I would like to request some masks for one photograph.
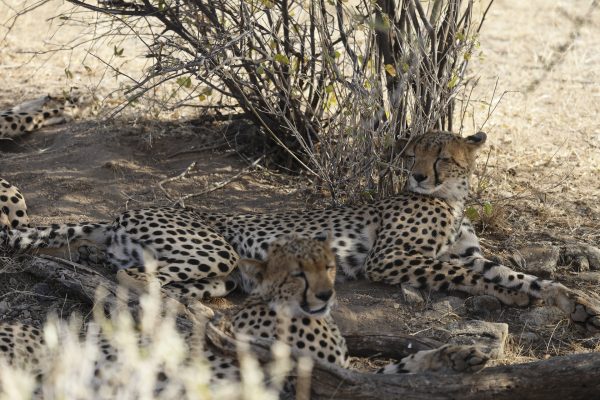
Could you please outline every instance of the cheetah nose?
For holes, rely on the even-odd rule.
[[[419,183],[424,181],[428,178],[427,177],[426,175],[418,174],[413,174],[412,176],[417,183]]]
[[[329,290],[327,291],[318,293],[314,296],[323,301],[327,301],[331,298],[333,294],[333,290]]]

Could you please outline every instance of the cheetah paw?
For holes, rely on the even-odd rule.
[[[399,373],[438,372],[472,373],[476,372],[484,368],[490,357],[474,346],[449,345],[445,345],[437,349],[421,351],[404,358],[399,362],[385,367],[377,372],[386,374]]]
[[[489,356],[484,353],[475,346],[470,346],[448,345],[442,352],[441,356],[443,364],[446,364],[446,368],[441,368],[441,370],[450,370],[454,372],[464,372],[471,373],[476,372],[484,368],[486,364],[489,360]]]
[[[593,334],[600,333],[600,298],[597,296],[589,295],[577,290],[569,289],[564,286],[559,284],[555,284],[544,293],[544,299],[547,304],[556,306],[568,315],[571,321],[578,325],[583,327],[589,332]]]

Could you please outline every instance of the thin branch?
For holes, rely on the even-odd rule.
[[[229,178],[227,179],[212,185],[211,187],[200,192],[185,195],[179,198],[179,200],[175,203],[183,207],[184,205],[184,201],[190,198],[201,196],[212,192],[222,188],[226,186],[232,182],[247,174],[248,173],[263,160],[265,156],[263,155],[257,159],[248,166]]]
[[[188,173],[190,173],[192,169],[196,166],[196,161],[194,161],[181,173],[176,176],[162,180],[158,184],[159,189],[164,193],[166,198],[170,201],[174,201],[166,190],[163,185],[166,183],[184,179]]]

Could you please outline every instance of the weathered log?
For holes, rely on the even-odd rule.
[[[344,333],[350,355],[358,357],[371,357],[376,356],[384,358],[390,358],[399,359],[422,350],[428,350],[439,347],[443,344],[435,339],[417,337],[399,333],[389,334],[378,334]]]
[[[137,319],[139,315],[139,294],[133,290],[120,289],[119,284],[90,267],[66,260],[47,255],[43,255],[39,257],[32,257],[26,264],[26,271],[40,278],[51,280],[62,285],[69,292],[74,294],[92,306],[97,308],[99,299],[107,315],[123,307],[127,307],[132,316]],[[184,318],[176,317],[176,324],[181,330],[188,331],[192,329],[192,322]],[[179,303],[171,302],[170,306],[177,304],[182,314],[191,314],[191,311]]]
[[[60,284],[65,287],[68,291],[77,295],[90,304],[94,303],[96,295],[98,289],[101,289],[113,296],[117,296],[117,283],[112,281],[95,270],[89,267],[63,259],[47,255],[37,257],[32,257],[25,262],[26,268],[26,272],[30,273],[40,278],[47,279]]]
[[[342,369],[326,368],[318,366],[314,369],[312,386],[314,399],[358,399],[365,400],[398,399],[449,399],[474,400],[529,399],[533,400],[595,398],[600,392],[600,353],[590,353],[558,357],[548,360],[530,363],[488,368],[474,374],[439,374],[429,373],[398,375],[371,375]]]
[[[453,399],[469,400],[502,399],[512,400],[517,399],[545,400],[552,399],[595,399],[600,391],[600,353],[588,353],[551,358],[550,360],[488,368],[474,374],[451,374],[429,373],[388,375],[358,372],[316,362],[313,370],[312,389],[312,399],[376,400],[387,399],[422,400]],[[227,354],[235,354],[236,341],[221,332],[209,323],[206,329],[207,340]],[[270,360],[269,343],[263,340],[251,340],[251,348],[256,357],[262,361]]]

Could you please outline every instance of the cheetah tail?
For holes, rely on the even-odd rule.
[[[98,222],[100,223],[54,224],[46,227],[22,228],[0,231],[0,243],[5,243],[7,247],[16,250],[27,250],[37,248],[59,248],[65,246],[74,241],[83,240],[91,242],[97,245],[107,246],[110,238],[110,233],[113,229],[113,223],[107,222]]]

